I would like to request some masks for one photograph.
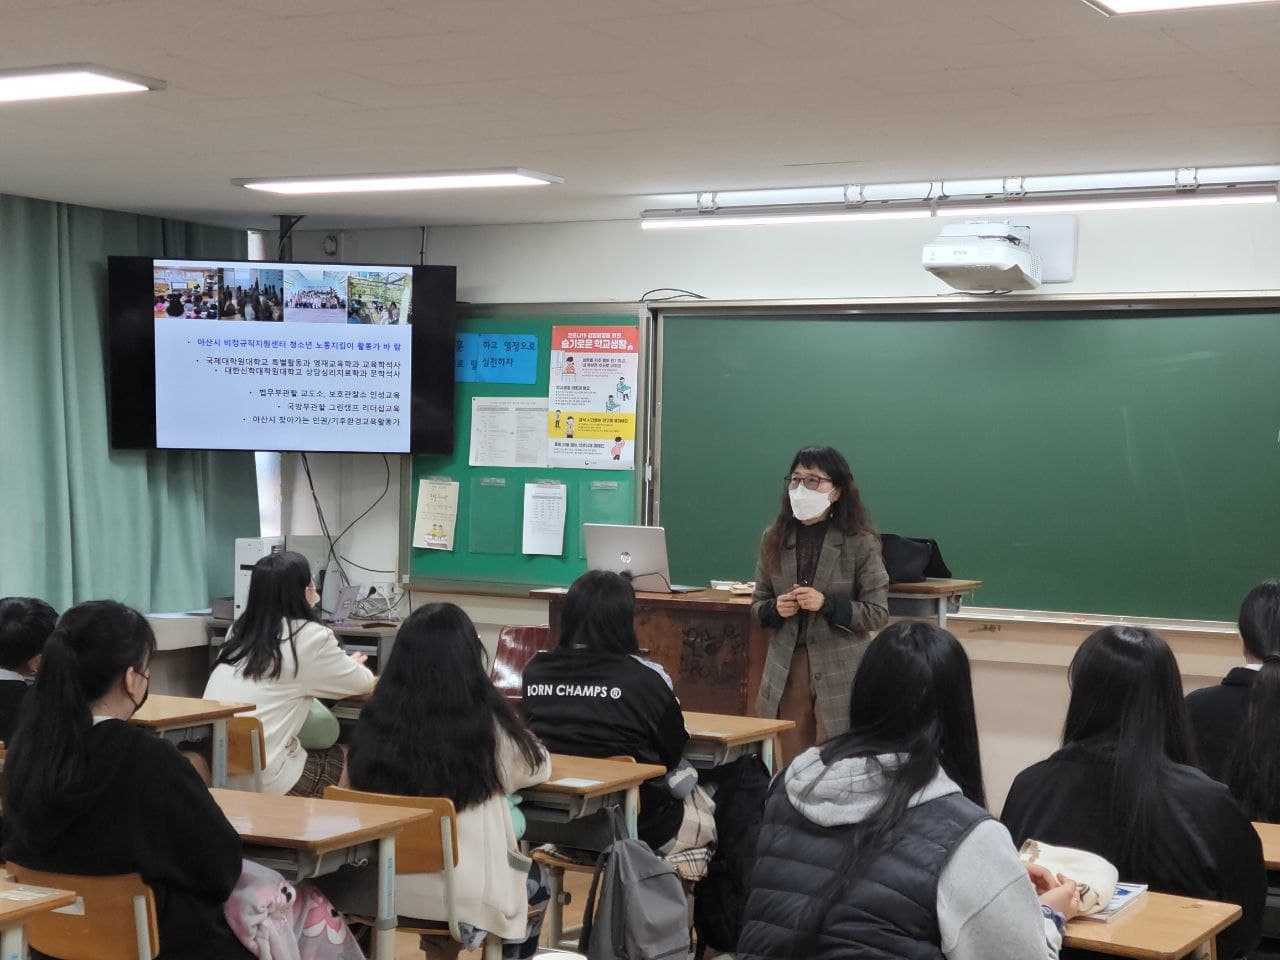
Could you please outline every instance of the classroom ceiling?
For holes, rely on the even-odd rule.
[[[86,61],[167,80],[167,90],[143,95],[0,106],[0,191],[248,227],[270,226],[273,213],[307,213],[307,227],[567,221],[634,217],[660,195],[701,190],[1280,162],[1280,3],[1107,19],[1077,0],[252,0],[0,0],[0,68]],[[563,185],[533,189],[317,199],[263,196],[230,185],[231,177],[463,169],[520,166],[565,177]]]

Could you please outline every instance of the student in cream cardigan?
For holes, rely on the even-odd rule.
[[[325,750],[304,750],[298,738],[314,698],[339,699],[368,692],[376,681],[362,654],[345,654],[331,629],[317,621],[313,606],[318,602],[308,561],[302,555],[288,551],[263,557],[253,568],[245,611],[231,629],[204,691],[205,698],[256,705],[250,715],[262,720],[265,743],[265,769],[262,780],[262,792],[320,797],[326,786],[339,784],[344,768],[344,749],[336,744]],[[248,789],[247,778],[232,778],[232,785]]]
[[[454,874],[456,913],[462,921],[466,949],[476,949],[490,932],[505,940],[505,957],[532,957],[547,899],[540,868],[519,852],[507,796],[550,777],[550,759],[544,747],[519,719],[488,678],[483,647],[470,618],[455,604],[424,604],[405,620],[376,688],[359,721],[350,748],[350,783],[355,789],[381,793],[451,798],[457,810],[458,864]],[[396,908],[399,915],[432,920],[446,919],[441,876],[408,874],[396,878]],[[464,945],[424,937],[424,949],[448,956]]]

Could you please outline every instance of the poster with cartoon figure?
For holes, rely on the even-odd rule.
[[[636,432],[636,401],[634,389],[638,378],[639,352],[639,328],[632,326],[592,326],[553,326],[547,421],[549,465],[557,467],[634,470],[634,443]]]

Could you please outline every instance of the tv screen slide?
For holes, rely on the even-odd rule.
[[[111,257],[109,265],[109,382],[113,446],[134,448],[413,453],[448,453],[453,447],[454,350],[456,273],[454,267],[321,264]]]

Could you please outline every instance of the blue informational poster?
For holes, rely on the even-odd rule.
[[[460,382],[472,382],[518,384],[534,384],[537,378],[538,336],[531,334],[486,334],[465,332],[457,334],[455,357],[456,380]]]

